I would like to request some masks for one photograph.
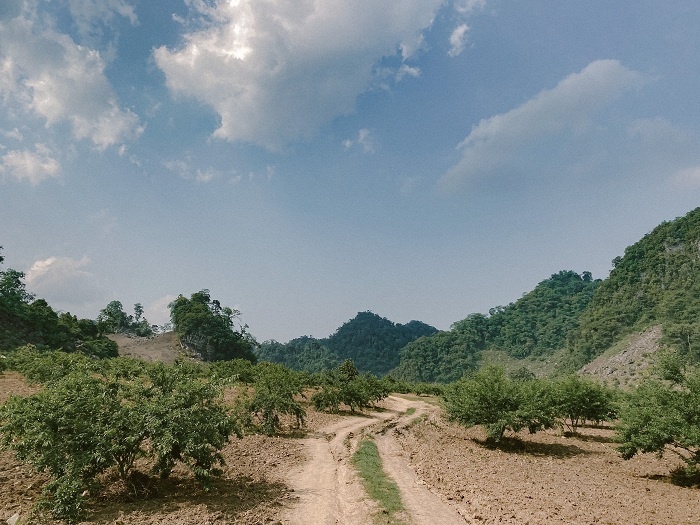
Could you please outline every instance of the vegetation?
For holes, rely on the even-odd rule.
[[[200,355],[204,361],[213,361],[237,359],[247,359],[254,362],[256,358],[253,352],[255,341],[247,332],[247,326],[236,327],[235,323],[240,313],[228,307],[222,307],[219,301],[212,299],[208,290],[202,290],[195,293],[188,299],[181,295],[169,305],[171,313],[172,324],[182,343]]]
[[[312,396],[311,400],[317,410],[337,412],[343,404],[353,412],[356,410],[371,407],[373,403],[380,401],[390,393],[387,384],[370,374],[360,374],[351,360],[345,360],[339,367],[318,376],[319,390]]]
[[[610,276],[598,287],[589,307],[581,317],[578,327],[569,334],[568,347],[571,353],[571,367],[575,368],[597,356],[626,333],[639,330],[654,324],[663,324],[665,340],[697,358],[700,344],[700,260],[698,249],[700,245],[700,207],[681,218],[661,224],[639,241],[625,250],[624,256],[615,258]]]
[[[445,408],[450,418],[467,427],[484,425],[488,441],[499,442],[507,431],[516,432],[525,429],[532,433],[558,425],[575,433],[580,425],[588,421],[599,422],[612,419],[615,414],[615,392],[608,388],[593,381],[571,376],[556,381],[536,379],[521,375],[515,378],[507,376],[502,368],[486,367],[470,377],[448,385],[444,392]]]
[[[269,435],[273,435],[282,429],[281,417],[285,415],[293,417],[296,427],[302,427],[305,417],[305,410],[296,398],[303,392],[303,382],[299,374],[281,365],[270,363],[260,363],[256,369],[253,393],[242,405],[242,418],[247,428]]]
[[[412,321],[404,325],[392,322],[371,312],[358,312],[355,318],[343,324],[334,334],[324,339],[317,339],[306,336],[294,339],[285,344],[274,341],[266,341],[255,351],[259,359],[282,364],[293,369],[312,373],[329,370],[339,365],[346,359],[351,359],[359,371],[380,376],[385,374],[399,364],[399,351],[408,343],[418,338],[438,332],[435,328],[418,321]]]
[[[97,325],[100,332],[108,334],[121,333],[131,334],[142,337],[150,336],[154,334],[158,327],[154,325],[150,325],[147,319],[143,317],[144,309],[140,303],[134,304],[134,315],[128,315],[124,310],[121,302],[114,300],[109,303],[105,308],[100,311],[97,320]]]
[[[384,472],[376,444],[373,440],[369,438],[361,441],[352,458],[352,462],[358,471],[364,487],[370,497],[379,504],[382,512],[388,521],[382,522],[397,524],[404,523],[396,518],[396,514],[404,510],[398,486]]]
[[[46,384],[40,392],[24,398],[13,395],[0,410],[0,431],[2,447],[14,450],[18,458],[49,474],[50,480],[43,491],[44,503],[57,518],[75,522],[83,515],[83,495],[98,491],[102,474],[113,468],[121,480],[128,480],[137,458],[148,457],[152,459],[154,473],[167,478],[177,462],[184,463],[202,482],[221,472],[218,467],[223,461],[220,451],[232,433],[238,432],[236,425],[219,399],[220,391],[215,383],[194,379],[186,367],[159,365],[145,367],[145,377],[129,380],[78,371],[71,372]]]
[[[587,307],[600,283],[588,271],[580,275],[572,271],[562,271],[539,283],[535,289],[514,303],[491,309],[489,316],[473,314],[453,325],[450,331],[437,333],[410,343],[401,350],[400,365],[391,373],[398,378],[410,381],[450,382],[477,368],[480,353],[487,349],[499,349],[516,358],[545,355],[565,346],[567,336],[578,324],[578,320]]]
[[[26,290],[23,273],[12,269],[0,270],[0,350],[7,350],[30,344],[40,349],[61,349],[67,352],[77,352],[98,357],[111,357],[117,355],[117,345],[100,334],[96,322],[85,319],[79,319],[68,312],[58,313],[52,309],[44,299],[38,299]],[[5,260],[0,254],[0,264]]]
[[[700,369],[684,367],[681,359],[671,354],[659,369],[660,377],[649,379],[632,392],[620,411],[620,420],[616,428],[620,445],[619,450],[623,458],[629,459],[639,453],[652,452],[662,454],[666,451],[671,451],[679,455],[686,464],[686,477],[700,482],[700,472],[698,468],[700,464]]]

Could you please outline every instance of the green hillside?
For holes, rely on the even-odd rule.
[[[408,343],[420,337],[436,333],[437,329],[419,321],[412,321],[405,324],[395,323],[374,313],[368,311],[361,312],[338,328],[335,333],[325,339],[317,339],[306,336],[294,339],[285,344],[274,341],[267,341],[261,344],[256,353],[259,360],[283,364],[293,369],[313,372],[332,368],[350,358],[360,372],[370,372],[377,375],[384,375],[399,364],[399,351]]]
[[[570,351],[573,365],[584,364],[599,355],[626,334],[660,323],[663,327],[664,341],[677,347],[697,359],[700,355],[698,345],[700,341],[700,207],[682,217],[661,224],[639,241],[626,249],[624,255],[613,260],[614,267],[609,276],[598,288],[589,307],[581,317],[579,326],[570,334],[567,347]]]
[[[562,271],[539,283],[532,291],[513,303],[491,309],[489,315],[473,314],[453,325],[451,330],[419,339],[407,345],[401,352],[400,364],[391,374],[404,380],[448,382],[458,379],[466,372],[477,366],[481,352],[487,349],[498,349],[515,358],[546,355],[564,347],[568,333],[578,325],[578,320],[589,304],[601,281],[592,279],[590,272],[584,272],[580,275],[572,271]]]

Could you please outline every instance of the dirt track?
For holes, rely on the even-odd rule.
[[[282,521],[291,525],[328,525],[333,524],[364,525],[372,522],[377,510],[373,502],[367,499],[350,459],[357,445],[364,435],[373,434],[387,474],[397,483],[407,512],[402,521],[417,525],[429,525],[439,523],[443,525],[464,524],[464,519],[437,496],[428,490],[427,485],[417,478],[395,437],[396,433],[427,412],[434,412],[435,408],[425,403],[391,396],[383,404],[386,410],[372,413],[367,417],[350,417],[325,427],[304,441],[310,460],[301,468],[290,473],[289,482],[299,497],[298,503],[284,516]],[[405,412],[410,408],[416,409],[409,415]]]

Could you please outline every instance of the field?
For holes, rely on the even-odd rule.
[[[679,487],[669,482],[669,474],[679,464],[671,455],[661,458],[646,454],[625,462],[616,454],[610,428],[583,428],[580,436],[566,437],[555,431],[507,438],[500,448],[486,447],[480,428],[464,429],[445,421],[438,406],[422,398],[392,395],[372,414],[327,415],[308,409],[307,430],[278,437],[251,436],[232,440],[224,451],[227,464],[223,477],[206,492],[183,471],[166,480],[136,476],[131,487],[113,484],[90,502],[90,523],[109,524],[246,524],[405,523],[616,524],[697,523],[700,507],[697,489]],[[375,440],[387,473],[399,486],[405,510],[392,516],[384,515],[365,494],[350,459],[359,441],[369,436]],[[29,522],[29,511],[39,495],[45,478],[15,460],[9,452],[0,453],[0,519],[4,521],[19,513],[22,524]],[[0,377],[0,402],[13,392],[24,396],[33,390],[18,374],[10,372]],[[141,464],[140,471],[146,472],[149,465]]]

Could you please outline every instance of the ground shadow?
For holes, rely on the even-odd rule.
[[[593,453],[571,444],[547,443],[532,442],[513,437],[504,437],[497,442],[475,438],[471,438],[472,441],[485,448],[493,450],[499,450],[503,452],[517,454],[526,454],[536,456],[544,456],[562,458],[573,457],[581,455],[587,455]]]
[[[567,438],[571,438],[586,442],[594,442],[608,444],[616,443],[616,442],[613,436],[590,435],[577,433],[566,432],[562,435]]]
[[[689,471],[684,467],[678,467],[672,471],[667,475],[658,474],[642,476],[643,478],[658,481],[669,483],[686,488],[699,489],[700,487],[700,472],[696,471]]]
[[[136,475],[130,482],[130,486],[114,487],[98,497],[88,505],[87,510],[91,523],[114,523],[120,516],[127,517],[131,514],[145,515],[154,514],[163,516],[177,511],[185,507],[205,506],[208,513],[215,514],[226,521],[235,522],[237,516],[273,505],[282,505],[282,500],[291,492],[285,484],[278,482],[257,481],[247,478],[227,479],[223,478],[211,480],[206,487],[193,479],[176,477],[165,479]]]

